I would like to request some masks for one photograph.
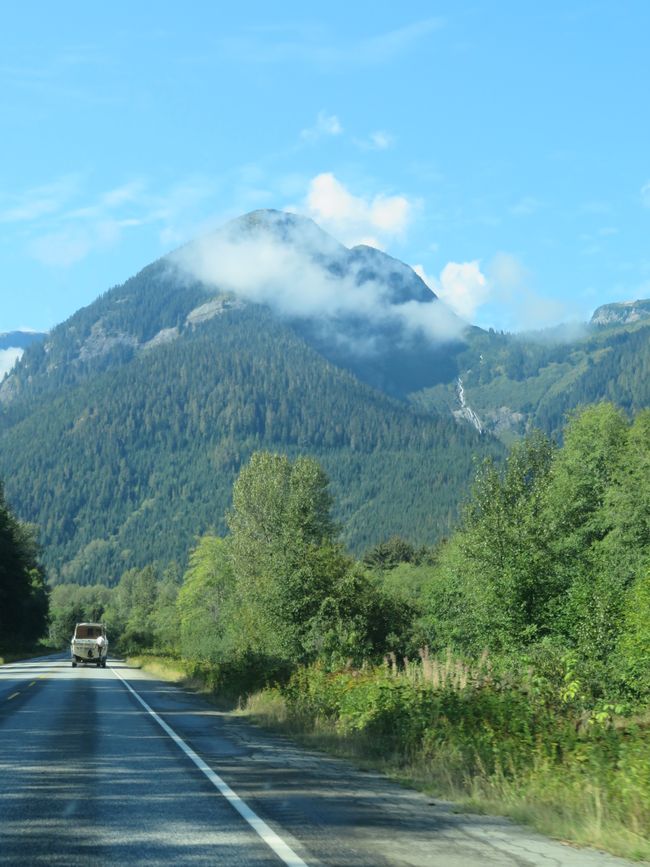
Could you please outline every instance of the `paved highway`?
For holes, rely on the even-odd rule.
[[[0,667],[0,865],[204,864],[209,865],[339,865],[349,867],[408,865],[415,867],[467,867],[478,866],[614,867],[627,861],[553,842],[502,819],[456,814],[450,808],[375,775],[356,771],[346,763],[300,749],[283,738],[266,734],[239,718],[217,711],[200,697],[111,659],[106,670],[93,667],[72,669],[64,657],[50,657]]]

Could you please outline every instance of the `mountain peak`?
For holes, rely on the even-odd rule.
[[[349,254],[350,261],[357,269],[357,279],[361,282],[368,280],[376,280],[379,276],[390,288],[390,304],[401,304],[411,301],[428,303],[437,299],[436,295],[410,266],[379,249],[369,245],[361,244],[351,248]]]
[[[298,247],[311,254],[330,255],[341,255],[346,248],[309,218],[292,212],[273,209],[258,209],[247,213],[228,222],[213,234],[217,237],[226,238],[230,241],[247,240],[258,240],[265,237],[274,242]]]
[[[595,310],[589,324],[602,326],[631,324],[641,320],[650,319],[650,299],[620,302],[602,305]]]

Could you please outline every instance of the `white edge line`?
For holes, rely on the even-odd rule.
[[[205,763],[185,742],[146,702],[132,687],[127,680],[123,677],[111,666],[110,668],[114,675],[119,678],[131,693],[168,735],[204,774],[209,779],[222,795],[259,836],[278,856],[288,867],[307,867],[306,863],[289,847],[275,831],[248,806],[246,802],[231,789],[226,782]]]

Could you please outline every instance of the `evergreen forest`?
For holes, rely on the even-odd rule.
[[[61,367],[57,393],[37,396],[39,386],[7,407],[0,439],[0,471],[7,481],[7,494],[17,513],[39,525],[51,582],[115,583],[126,565],[143,566],[152,560],[181,559],[196,532],[225,531],[224,516],[238,469],[257,449],[279,450],[294,456],[307,452],[320,461],[330,475],[337,502],[336,517],[344,525],[344,541],[356,552],[394,531],[417,543],[447,535],[458,516],[458,493],[471,479],[474,454],[499,456],[504,450],[498,441],[482,439],[471,427],[458,425],[453,418],[411,408],[357,380],[352,374],[331,364],[264,308],[251,306],[212,319],[183,338],[141,353],[117,366],[82,374],[73,363]],[[20,376],[40,362],[35,351]]]
[[[650,852],[650,746],[647,711],[650,691],[650,410],[630,420],[613,404],[601,403],[572,414],[559,446],[537,431],[513,446],[503,464],[488,456],[478,467],[455,533],[432,546],[418,546],[394,535],[354,558],[340,542],[342,528],[334,519],[332,486],[323,467],[314,458],[256,450],[237,474],[223,532],[198,535],[186,564],[157,562],[126,570],[114,588],[63,583],[52,588],[50,638],[63,644],[80,617],[104,618],[122,653],[159,655],[221,696],[248,697],[248,711],[263,722],[325,741],[347,754],[392,756],[402,773],[447,796],[470,797],[557,831],[558,824],[576,839],[640,858]]]

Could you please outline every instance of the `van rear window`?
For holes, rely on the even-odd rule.
[[[77,625],[75,637],[81,639],[86,638],[90,638],[90,639],[99,637],[101,634],[101,626],[93,626]]]

